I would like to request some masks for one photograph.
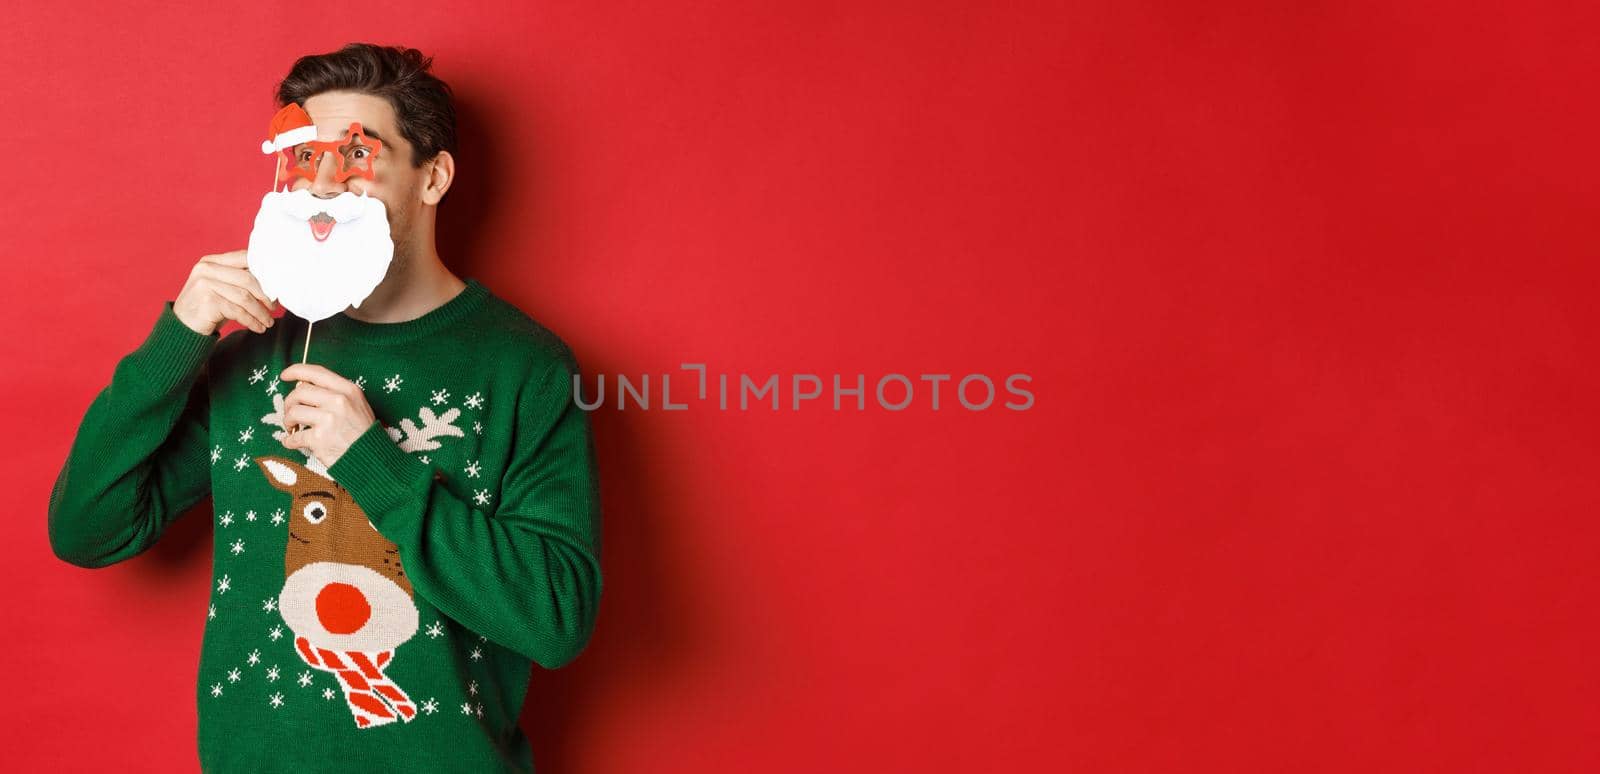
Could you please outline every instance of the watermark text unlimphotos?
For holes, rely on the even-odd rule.
[[[787,375],[709,374],[705,363],[682,363],[680,373],[596,376],[591,390],[578,373],[572,376],[573,397],[578,406],[588,412],[610,405],[619,410],[647,410],[683,411],[698,407],[746,411],[770,406],[770,411],[824,408],[866,410],[870,403],[889,411],[900,411],[917,406],[939,411],[957,406],[969,411],[984,411],[996,406],[1015,411],[1029,411],[1035,403],[1030,374],[1012,373],[997,382],[986,374],[972,373],[959,376],[947,373],[907,375],[892,372],[870,381],[866,374],[832,374],[828,381],[818,374],[798,373]],[[682,385],[675,397],[674,386]]]

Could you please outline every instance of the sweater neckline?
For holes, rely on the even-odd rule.
[[[312,326],[313,338],[323,335],[365,343],[390,344],[408,341],[436,332],[457,322],[480,307],[488,295],[488,289],[474,278],[465,278],[465,287],[442,305],[416,318],[400,322],[384,323],[362,321],[350,317],[343,311]]]

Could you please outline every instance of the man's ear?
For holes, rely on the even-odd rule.
[[[300,481],[311,474],[304,466],[284,458],[270,456],[256,457],[255,460],[266,475],[267,481],[279,490],[293,494],[295,485]]]
[[[440,151],[429,163],[425,171],[424,186],[422,193],[422,202],[427,205],[437,205],[442,199],[453,181],[455,170],[453,156],[447,151]]]

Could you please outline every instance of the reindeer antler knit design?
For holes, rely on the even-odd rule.
[[[433,439],[444,436],[464,438],[464,431],[452,423],[460,414],[460,408],[452,408],[439,415],[435,415],[431,408],[425,406],[420,409],[419,415],[423,423],[421,429],[409,418],[401,420],[400,426],[404,433],[393,428],[385,428],[390,437],[398,443],[400,449],[405,452],[428,451],[440,448],[440,443]]]

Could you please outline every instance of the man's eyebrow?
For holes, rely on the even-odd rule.
[[[388,142],[382,134],[370,128],[363,126],[361,132],[366,136],[378,140],[379,142],[387,144]],[[349,130],[347,128],[340,138],[349,138]]]

